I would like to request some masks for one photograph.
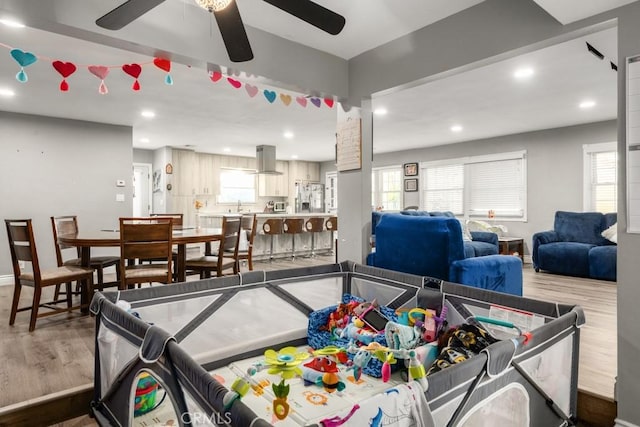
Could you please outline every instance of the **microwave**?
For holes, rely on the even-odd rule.
[[[286,202],[274,202],[273,209],[274,212],[285,212],[286,210]]]

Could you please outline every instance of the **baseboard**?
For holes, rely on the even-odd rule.
[[[640,427],[635,424],[624,421],[617,418],[615,420],[615,427]]]
[[[14,279],[13,275],[0,275],[0,286],[13,285],[14,281]]]

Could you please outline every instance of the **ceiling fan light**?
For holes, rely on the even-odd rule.
[[[232,0],[195,0],[196,4],[210,12],[217,12],[222,10],[226,8],[230,4]]]

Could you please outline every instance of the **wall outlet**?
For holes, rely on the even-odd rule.
[[[116,202],[124,202],[125,200],[125,195],[121,193],[117,193],[119,194],[116,194]]]

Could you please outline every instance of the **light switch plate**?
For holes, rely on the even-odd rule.
[[[116,182],[116,186],[119,187],[124,187],[125,185],[125,180],[117,180]]]
[[[121,193],[117,193],[119,194],[116,194],[116,201],[119,202],[124,202],[125,200],[125,195]]]

